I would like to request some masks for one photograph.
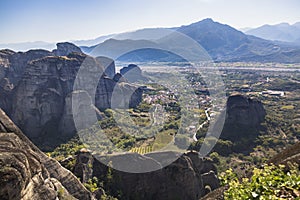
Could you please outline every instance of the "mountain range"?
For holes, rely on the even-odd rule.
[[[300,22],[291,25],[288,23],[282,23],[274,25],[264,25],[257,28],[252,29],[245,31],[246,34],[253,35],[257,37],[263,38],[268,40],[279,41],[287,42],[296,43],[300,44]]]
[[[186,57],[194,57],[201,54],[216,62],[236,62],[240,61],[247,62],[269,62],[296,63],[300,62],[300,44],[295,43],[290,43],[292,40],[297,41],[297,35],[289,40],[283,38],[281,42],[268,40],[269,39],[276,40],[278,39],[272,38],[272,34],[259,35],[254,32],[259,29],[250,30],[244,33],[228,25],[216,22],[211,19],[206,19],[192,24],[179,27],[167,28],[151,28],[118,34],[115,34],[99,37],[93,40],[71,41],[76,45],[80,46],[82,51],[93,56],[103,56],[110,57],[118,61],[133,62],[151,62],[155,61],[162,62],[171,62],[186,61],[182,54]],[[184,43],[173,33],[180,34],[188,38],[202,47],[203,52],[198,52],[194,51],[192,41],[188,44]],[[300,27],[298,23],[291,26],[286,24],[277,25],[280,27],[289,27],[293,30]],[[268,36],[271,38],[264,39]],[[292,33],[297,33],[297,30]]]
[[[300,49],[297,45],[286,43],[275,42],[246,34],[237,30],[230,26],[216,22],[211,19],[206,19],[201,21],[188,25],[170,29],[158,28],[160,29],[149,29],[139,30],[135,32],[127,33],[118,35],[97,45],[83,48],[86,53],[91,53],[91,55],[96,56],[102,55],[115,58],[116,55],[122,53],[121,49],[125,46],[129,52],[127,52],[123,55],[116,58],[117,60],[124,61],[165,61],[167,57],[171,61],[179,61],[181,56],[175,57],[168,52],[164,52],[165,56],[159,56],[157,51],[161,46],[160,44],[169,45],[173,45],[177,52],[190,51],[190,46],[185,44],[179,44],[175,47],[174,43],[179,42],[174,39],[172,34],[168,35],[162,33],[173,32],[183,34],[199,44],[208,53],[212,60],[217,62],[221,61],[234,62],[238,61],[269,62],[295,63],[300,61],[299,57]],[[153,36],[157,36],[161,33],[163,36],[159,39]],[[129,50],[135,50],[132,52]]]

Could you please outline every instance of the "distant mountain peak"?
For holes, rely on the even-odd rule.
[[[199,22],[203,21],[201,22],[213,22],[215,21],[211,18],[207,18],[202,20]]]
[[[207,18],[205,19],[204,19],[200,21],[193,23],[189,25],[185,25],[188,26],[192,26],[202,24],[213,24],[217,23],[218,25],[218,22],[216,22],[211,18]]]

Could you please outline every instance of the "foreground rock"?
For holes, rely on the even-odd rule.
[[[300,142],[299,142],[295,144],[289,147],[288,147],[276,155],[271,159],[267,162],[275,164],[277,165],[282,164],[286,166],[287,166],[292,163],[296,163],[300,170]]]
[[[161,152],[142,155],[136,154],[129,154],[114,155],[104,159],[110,160],[109,165],[115,168],[120,168],[119,165],[124,164],[131,166],[138,171],[143,167],[143,169],[148,168],[158,169],[155,171],[144,173],[129,173],[110,169],[100,161],[103,157],[97,157],[97,159],[88,152],[82,152],[77,155],[77,161],[73,171],[84,183],[95,177],[104,182],[105,190],[114,196],[117,196],[121,194],[121,199],[132,199],[130,200],[147,199],[163,200],[170,199],[193,200],[198,199],[210,191],[219,187],[219,181],[216,175],[216,169],[211,161],[200,158],[197,152],[189,152],[184,154],[171,164],[162,168],[163,163],[157,161],[157,158],[165,157],[167,159],[178,153],[172,152]]]
[[[0,178],[0,199],[5,199],[14,200],[21,199],[28,200],[26,199],[34,200],[67,199],[94,199],[90,192],[89,192],[71,172],[64,168],[56,161],[50,158],[43,153],[35,146],[23,134],[4,113],[0,108]]]

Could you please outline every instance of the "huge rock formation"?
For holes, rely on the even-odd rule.
[[[226,109],[226,116],[223,130],[220,138],[232,140],[239,140],[243,138],[256,138],[259,134],[259,130],[261,126],[260,124],[264,121],[266,114],[265,110],[262,103],[258,100],[253,98],[249,98],[245,96],[241,95],[234,95],[229,97],[227,102]]]
[[[58,56],[66,56],[70,54],[71,53],[77,52],[78,53],[82,53],[81,49],[75,45],[71,43],[67,42],[63,42],[65,43],[57,43],[57,49],[53,50],[53,53]]]
[[[66,199],[94,199],[92,195],[71,172],[64,168],[55,160],[50,158],[43,153],[34,145],[30,141],[13,123],[0,108],[0,180],[0,199],[6,200],[27,199],[33,200]]]
[[[149,199],[163,200],[168,199],[195,200],[205,195],[206,193],[219,187],[219,181],[216,175],[216,169],[211,161],[199,157],[199,154],[195,152],[188,152],[179,157],[176,161],[165,167],[161,167],[164,163],[157,161],[158,156],[167,158],[172,157],[175,152],[159,152],[142,155],[136,154],[129,154],[114,155],[109,157],[109,165],[118,168],[118,165],[125,164],[129,165],[137,169],[153,167],[158,169],[158,170],[146,173],[129,173],[116,170],[111,170],[99,160],[104,159],[101,157],[93,156],[88,152],[82,152],[77,155],[77,161],[73,171],[83,182],[86,182],[94,177],[97,177],[99,181],[103,181],[105,189],[115,196],[122,194],[120,198],[125,199],[137,200],[140,199]]]
[[[149,80],[144,76],[143,77],[142,71],[140,67],[134,64],[130,64],[126,67],[123,67],[120,71],[120,73],[124,78],[130,82],[145,81]]]
[[[44,50],[31,50],[27,52],[19,52],[17,53],[10,50],[1,50],[0,53],[0,106],[3,110],[9,114],[12,108],[12,97],[14,88],[17,86],[25,71],[27,63],[33,60],[42,58],[43,57],[52,55],[52,53],[48,51]]]
[[[69,43],[58,43],[58,49],[51,52],[43,50],[33,50],[23,53],[18,53],[8,50],[4,50],[0,51],[0,106],[24,132],[26,135],[45,150],[67,138],[65,136],[72,136],[76,132],[76,128],[72,120],[74,99],[72,94],[77,90],[83,90],[87,92],[86,96],[89,98],[91,103],[87,107],[92,107],[96,113],[112,106],[119,107],[134,107],[139,104],[142,98],[142,90],[127,83],[118,83],[109,77],[114,77],[115,68],[114,63],[111,59],[100,57],[96,59],[81,53],[80,49],[74,45]],[[78,105],[84,105],[84,102],[79,102],[80,98],[75,100]],[[86,124],[96,123],[97,118]],[[81,77],[78,75],[80,70]]]

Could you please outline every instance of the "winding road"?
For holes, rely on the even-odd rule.
[[[208,113],[208,109],[206,109],[205,112],[207,120],[201,124],[199,126],[193,136],[193,140],[195,141],[199,141],[198,140],[196,136],[198,131],[199,130],[211,120],[211,118]]]

